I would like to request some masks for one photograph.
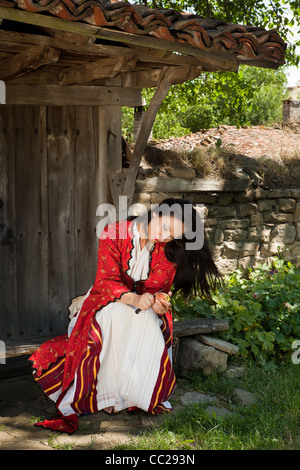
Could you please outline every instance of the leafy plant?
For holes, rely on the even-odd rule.
[[[291,351],[292,342],[300,338],[300,270],[290,262],[285,261],[279,257],[275,257],[272,266],[265,264],[261,264],[245,273],[241,270],[237,270],[226,276],[224,286],[217,289],[211,296],[212,300],[203,299],[199,296],[195,296],[186,301],[178,294],[173,297],[174,312],[177,319],[208,317],[228,320],[229,329],[219,333],[220,337],[237,345],[242,356],[255,358],[260,364],[265,365],[277,362],[283,358],[286,353]]]

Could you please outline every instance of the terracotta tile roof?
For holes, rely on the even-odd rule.
[[[211,18],[204,18],[198,15],[181,12],[171,9],[152,9],[142,5],[132,4],[122,1],[111,2],[107,0],[0,0],[0,5],[16,7],[31,12],[46,13],[70,21],[85,22],[96,26],[115,29],[132,34],[150,36],[169,41],[177,42],[193,46],[207,52],[216,53],[221,53],[225,51],[238,57],[239,61],[250,64],[256,60],[258,65],[268,64],[273,68],[283,64],[286,47],[285,43],[276,30],[266,30],[260,27],[246,26],[235,24],[229,24],[224,21]]]

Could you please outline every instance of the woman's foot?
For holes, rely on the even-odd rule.
[[[112,407],[107,407],[103,409],[104,412],[108,414],[112,414],[114,408]]]
[[[104,412],[111,415],[112,414],[117,414],[120,412],[118,411],[117,411],[113,408],[115,407],[107,407],[103,409]]]

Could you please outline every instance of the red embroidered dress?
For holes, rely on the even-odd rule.
[[[134,222],[122,221],[105,227],[99,241],[97,274],[95,282],[85,297],[80,309],[70,323],[68,334],[57,337],[44,343],[30,358],[33,362],[35,380],[40,384],[47,395],[56,402],[58,417],[37,424],[52,429],[73,432],[77,429],[77,416],[81,414],[92,413],[109,406],[114,406],[117,411],[131,407],[138,407],[153,414],[159,414],[166,410],[166,403],[175,386],[175,378],[168,352],[172,342],[172,317],[170,311],[159,317],[151,308],[137,315],[134,308],[118,301],[124,293],[134,291],[140,294],[147,292],[154,294],[160,290],[168,292],[172,284],[177,266],[166,259],[164,243],[155,243],[147,263],[147,274],[137,281],[129,275],[132,271],[133,255],[136,249],[134,239]]]

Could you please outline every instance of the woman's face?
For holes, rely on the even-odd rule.
[[[148,238],[152,243],[161,242],[168,242],[176,238],[181,238],[183,234],[184,230],[184,226],[183,222],[179,219],[171,215],[163,215],[159,216],[154,212],[152,218],[148,226]]]

